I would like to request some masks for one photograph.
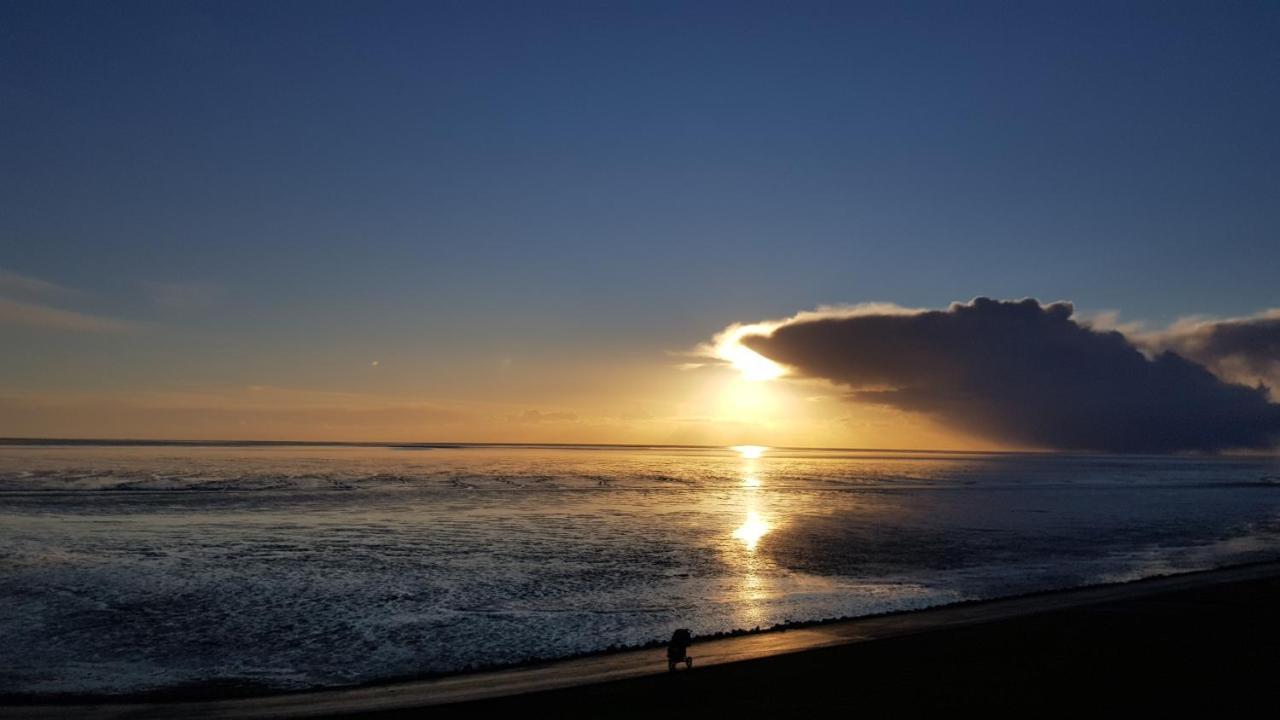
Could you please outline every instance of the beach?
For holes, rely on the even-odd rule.
[[[964,709],[999,714],[1108,714],[1167,711],[1231,714],[1268,707],[1280,641],[1280,623],[1272,611],[1280,597],[1280,563],[1265,563],[1109,585],[949,606],[694,643],[695,669],[668,674],[662,649],[629,651],[500,671],[339,690],[236,699],[139,703],[124,699],[96,704],[31,704],[0,707],[4,718],[98,718],[419,717],[460,717],[519,714],[588,717],[643,717],[666,713],[757,716],[840,711],[923,715]]]

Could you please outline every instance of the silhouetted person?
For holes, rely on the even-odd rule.
[[[690,630],[681,628],[674,631],[667,650],[669,671],[674,672],[678,663],[683,662],[687,668],[691,668],[694,660],[687,654],[687,650],[692,641]]]

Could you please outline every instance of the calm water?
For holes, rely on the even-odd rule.
[[[126,692],[221,680],[288,688],[343,684],[662,639],[681,624],[699,633],[915,607],[1280,557],[1280,463],[1273,459],[1191,459],[849,452],[721,449],[232,447],[0,447],[0,693]]]

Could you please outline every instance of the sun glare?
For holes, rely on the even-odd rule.
[[[756,445],[740,445],[729,448],[739,453],[745,459],[757,459],[761,457],[768,448],[764,446]]]
[[[740,326],[736,325],[716,336],[714,354],[728,363],[741,374],[742,378],[751,381],[762,381],[771,380],[786,374],[786,368],[741,344],[741,340],[744,336],[759,333],[765,329],[759,325]]]
[[[780,365],[749,349],[739,345],[728,350],[728,358],[734,368],[739,371],[744,379],[752,381],[765,381],[774,379],[784,374],[784,368]]]

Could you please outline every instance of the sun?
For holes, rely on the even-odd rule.
[[[785,375],[787,371],[785,367],[741,344],[741,339],[747,335],[758,334],[765,328],[760,325],[734,325],[718,335],[715,340],[714,349],[715,356],[727,362],[740,373],[743,379],[756,382],[772,380]]]
[[[785,368],[769,359],[741,345],[734,345],[725,349],[724,353],[725,357],[735,369],[739,371],[744,379],[751,381],[765,381],[775,379],[785,374]]]

